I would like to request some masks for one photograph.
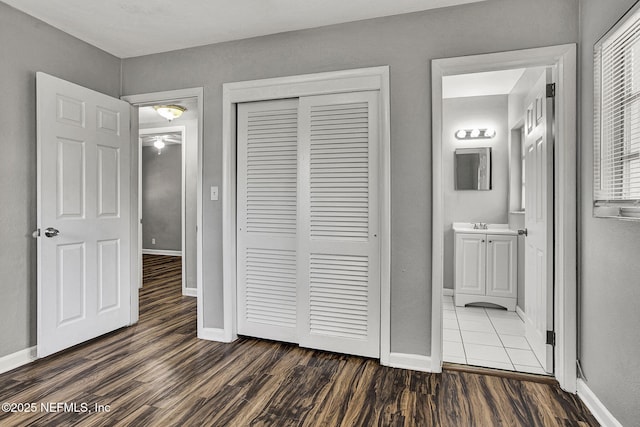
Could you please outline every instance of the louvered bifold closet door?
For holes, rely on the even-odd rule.
[[[237,282],[238,334],[297,343],[296,331],[297,321],[297,258],[296,254],[297,212],[297,99],[238,104],[237,171]]]
[[[377,182],[378,166],[378,92],[358,92],[345,94],[327,95],[300,98],[299,113],[299,220],[298,273],[299,289],[298,304],[299,344],[305,347],[379,358],[380,294]]]

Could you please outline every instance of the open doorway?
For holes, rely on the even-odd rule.
[[[501,349],[503,368],[530,365],[532,354],[540,364],[538,373],[553,374],[565,391],[575,392],[576,332],[576,143],[575,122],[576,54],[575,44],[437,60],[432,61],[433,131],[433,223],[432,363],[436,372],[442,366],[445,340],[445,321],[450,327],[452,315],[445,312],[466,306],[481,312],[487,319],[482,321],[463,314],[465,326],[470,332],[495,332]],[[450,115],[465,113],[466,123],[448,123],[444,94],[445,79],[492,72],[516,73],[512,85],[492,107],[453,100]],[[462,191],[455,190],[457,148],[472,151],[477,158],[467,164],[476,167],[465,180],[487,191],[468,191],[463,200]],[[536,281],[542,292],[518,294],[518,253],[525,253],[524,282]],[[529,348],[518,349],[514,339],[512,350],[527,350],[527,355],[509,352],[502,337],[508,329],[521,333]],[[526,320],[516,327],[505,318],[516,321],[530,316],[539,342],[535,345],[529,338]],[[465,214],[447,229],[447,204],[454,203],[454,215]],[[529,86],[517,96],[513,91],[517,84],[526,80],[530,78]],[[489,112],[502,109],[498,125],[490,123]],[[472,346],[472,360],[488,360],[488,356],[479,352]],[[490,207],[500,205],[500,216],[493,218]],[[509,94],[514,101],[518,98],[518,108],[509,110]],[[524,225],[521,220],[523,187],[525,204]],[[525,249],[519,250],[518,239],[525,235]],[[488,337],[470,334],[475,342]],[[464,285],[461,293],[456,286],[459,278]],[[545,310],[528,309],[530,302]],[[520,200],[518,204],[516,186],[520,186]],[[446,271],[447,262],[453,263],[452,270]],[[454,289],[446,291],[447,279]],[[480,331],[479,323],[485,324],[485,331]],[[463,88],[459,81],[454,87]],[[460,325],[455,311],[455,322]],[[445,229],[449,232],[447,244]],[[478,344],[488,347],[486,341]]]
[[[156,276],[154,272],[145,270],[161,270],[164,263],[181,264],[181,279],[182,295],[195,297],[197,293],[196,275],[196,212],[198,151],[198,104],[195,98],[176,99],[172,104],[182,114],[169,120],[158,113],[156,105],[142,106],[138,108],[139,146],[138,202],[140,222],[138,242],[142,257],[141,270],[142,280],[140,284],[144,286],[144,278]]]
[[[197,234],[196,230],[197,214],[196,208],[197,186],[198,105],[196,99],[190,98],[173,101],[183,114],[170,121],[159,115],[154,106],[143,106],[138,109],[139,119],[139,217],[141,226],[138,235],[142,258],[141,285],[144,283],[145,265],[154,266],[159,265],[163,259],[169,262],[176,262],[169,257],[178,257],[181,265],[181,280],[182,294],[186,296],[197,296],[197,277],[196,260]]]
[[[553,373],[553,358],[547,358],[545,336],[536,330],[547,330],[545,314],[553,309],[541,295],[546,295],[548,281],[534,277],[553,270],[553,247],[551,239],[546,239],[547,232],[553,230],[553,215],[546,215],[545,206],[553,207],[553,168],[546,168],[546,156],[553,157],[553,108],[546,109],[545,89],[547,73],[551,81],[551,67],[529,67],[444,76],[442,103],[444,186],[444,233],[443,330],[443,358],[445,362],[544,375]],[[532,248],[537,252],[531,255],[532,242],[536,238],[545,246]],[[528,224],[532,229],[530,236],[525,235]],[[539,217],[541,223],[537,228],[532,225]]]
[[[132,104],[132,139],[136,144],[133,176],[137,181],[135,198],[137,205],[133,217],[138,219],[132,223],[132,235],[136,237],[136,249],[132,252],[133,276],[131,324],[137,322],[139,302],[139,288],[143,286],[143,281],[156,283],[160,280],[162,286],[167,286],[165,278],[172,282],[171,287],[181,295],[197,297],[198,330],[202,329],[202,233],[202,162],[203,88],[192,88],[126,96],[122,99]],[[165,209],[153,204],[173,192],[172,213],[162,212],[154,219],[153,215]],[[176,106],[180,113],[169,118],[160,114],[158,106]],[[142,183],[154,185],[156,181],[164,181],[164,185],[157,186],[150,194],[146,194]],[[148,169],[153,163],[155,174],[145,175],[145,160]],[[167,220],[180,231],[169,233]],[[170,170],[168,179],[159,175],[165,168]],[[147,206],[152,212],[143,210],[143,201],[146,197]],[[173,167],[164,164],[170,161],[173,153]],[[160,224],[148,224],[154,220]],[[147,232],[145,237],[145,215]]]

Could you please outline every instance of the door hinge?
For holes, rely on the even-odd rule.
[[[546,97],[549,98],[555,98],[556,94],[556,85],[555,83],[551,83],[546,85]]]
[[[556,340],[556,335],[554,331],[547,331],[546,336],[546,344],[549,345],[555,346]]]

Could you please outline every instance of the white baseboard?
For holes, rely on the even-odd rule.
[[[577,393],[578,395],[600,424],[605,427],[622,427],[622,425],[608,410],[582,379],[577,379]]]
[[[453,296],[454,294],[454,290],[452,289],[447,288],[443,288],[443,296]]]
[[[428,356],[413,354],[396,353],[392,352],[389,357],[389,362],[388,366],[396,368],[427,372],[432,372],[432,367],[431,358]]]
[[[525,322],[527,321],[526,315],[522,309],[518,306],[516,306],[516,312],[522,321]]]
[[[197,288],[183,288],[182,291],[182,295],[185,296],[193,297],[197,297]]]
[[[222,342],[228,343],[234,341],[233,339],[229,339],[226,334],[224,328],[199,328],[198,333],[198,338],[211,341]]]
[[[1,357],[0,360],[0,374],[9,371],[26,364],[30,363],[36,359],[36,348],[35,346]]]
[[[142,249],[142,254],[152,255],[156,255],[177,256],[182,256],[182,252],[180,251],[171,250],[149,249]]]

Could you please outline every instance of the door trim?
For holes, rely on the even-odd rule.
[[[223,337],[220,341],[229,342],[237,340],[236,309],[236,288],[237,284],[236,271],[236,179],[237,175],[236,156],[236,103],[358,91],[375,90],[380,91],[380,150],[379,173],[380,257],[381,289],[380,344],[380,360],[383,365],[389,365],[390,345],[390,257],[390,213],[391,209],[390,190],[390,110],[389,87],[389,66],[376,67],[283,77],[223,84],[223,146],[222,150],[223,164],[222,200],[223,220],[223,322],[222,334],[212,336]]]
[[[186,126],[182,125],[139,129],[139,135],[144,135],[155,134],[165,132],[180,132],[182,141],[181,144],[181,251],[164,251],[166,255],[179,256],[184,256],[186,253],[186,156]],[[137,220],[139,224],[142,217],[142,182],[141,178],[142,158],[142,145],[138,143],[138,162],[139,168],[138,191],[138,215]],[[151,253],[162,254],[163,250],[143,249],[142,235],[141,231],[142,227],[139,227],[138,240],[139,260],[144,252]],[[182,295],[191,296],[187,287],[186,268],[186,262],[182,262],[181,279]],[[142,264],[138,268],[142,273]]]
[[[443,185],[442,78],[448,75],[492,71],[508,68],[518,68],[536,66],[556,66],[555,78],[557,83],[556,146],[554,169],[563,173],[555,173],[555,193],[557,202],[555,206],[554,255],[555,261],[554,284],[554,324],[557,338],[554,353],[556,378],[564,390],[575,393],[577,385],[576,361],[577,357],[577,159],[576,84],[577,76],[575,43],[556,46],[462,57],[432,60],[432,112],[433,166],[432,265],[432,313],[431,344],[432,370],[440,373],[442,369],[442,311],[441,307],[443,290]]]
[[[203,132],[204,124],[203,119],[204,91],[202,87],[122,96],[121,98],[136,107],[150,105],[161,103],[166,103],[187,98],[196,98],[198,109],[197,171],[197,184],[196,253],[197,318],[198,337],[204,325],[204,319],[202,303],[202,252],[203,244],[202,225],[203,187],[202,181],[203,171],[203,163],[202,159],[203,149]],[[131,325],[138,322],[138,289],[140,280],[137,268],[140,268],[137,261],[138,251],[132,251],[132,257],[136,257],[132,262],[132,306]],[[137,217],[138,207],[137,203],[139,195],[137,190],[139,173],[138,153],[141,148],[138,135],[138,129],[132,129],[132,144],[138,144],[132,150],[135,154],[136,159],[132,159],[132,185],[136,188],[134,212],[131,217]],[[139,225],[139,221],[132,221],[132,235],[137,240]]]

